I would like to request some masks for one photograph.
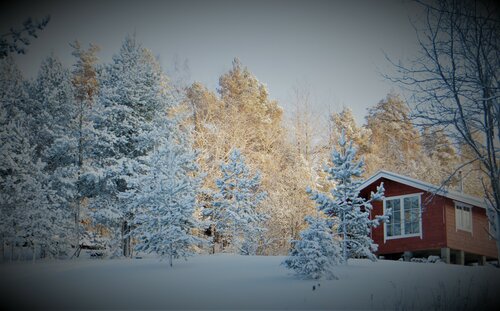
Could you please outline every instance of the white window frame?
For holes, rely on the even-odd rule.
[[[456,231],[460,230],[463,231],[470,232],[472,235],[473,229],[473,206],[460,202],[455,201],[455,223]],[[469,218],[470,228],[466,228],[462,223],[462,219],[464,209],[468,209],[469,211]]]
[[[422,206],[421,201],[422,203],[421,197],[423,193],[414,193],[410,194],[397,196],[385,197],[383,201],[383,213],[386,214],[386,201],[400,199],[401,217],[401,231],[403,234],[395,236],[387,236],[387,223],[384,222],[384,244],[388,240],[399,239],[403,238],[416,237],[420,237],[422,240],[422,234],[423,230],[422,223]],[[418,197],[419,215],[419,233],[408,234],[404,234],[405,230],[404,225],[404,199],[410,197]]]

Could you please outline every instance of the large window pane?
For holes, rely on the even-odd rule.
[[[467,230],[471,230],[471,221],[470,208],[466,207],[463,207],[462,212],[463,222],[462,220],[463,228]]]
[[[400,235],[401,233],[401,216],[400,201],[399,199],[396,199],[392,200],[387,200],[386,203],[386,208],[392,210],[392,214],[389,219],[389,221],[387,225],[387,235],[390,236]]]
[[[415,197],[410,197],[404,198],[404,214],[405,224],[404,228],[405,234],[412,234],[419,233],[420,212],[419,203],[418,197],[414,196]]]
[[[455,209],[456,217],[456,224],[457,228],[461,228],[463,227],[462,223],[462,210],[461,206],[456,206],[456,211]]]
[[[467,230],[472,230],[472,212],[470,208],[471,207],[466,207],[465,209],[464,207],[465,221],[465,228],[467,228]]]

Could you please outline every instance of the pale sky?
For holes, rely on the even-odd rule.
[[[188,61],[191,81],[200,81],[212,90],[216,89],[219,76],[230,69],[233,58],[238,57],[260,81],[267,85],[271,98],[276,99],[288,114],[292,109],[293,87],[305,87],[309,90],[314,111],[320,118],[326,118],[328,111],[339,111],[344,105],[352,108],[358,122],[363,122],[367,108],[385,97],[390,90],[397,88],[381,77],[379,72],[391,70],[384,56],[383,50],[396,59],[408,57],[415,51],[415,35],[408,18],[414,14],[415,5],[403,0],[384,1],[216,1],[189,0],[185,1],[42,1],[34,2],[18,1],[9,5],[3,5],[0,14],[1,35],[10,27],[19,27],[26,17],[40,18],[50,13],[51,20],[47,27],[29,47],[26,55],[15,57],[26,76],[34,76],[43,58],[53,52],[69,67],[73,62],[69,43],[77,39],[86,46],[90,41],[101,47],[100,58],[103,62],[110,61],[113,54],[117,52],[126,34],[135,32],[138,41],[160,58],[162,65],[167,72],[171,69],[175,58]]]

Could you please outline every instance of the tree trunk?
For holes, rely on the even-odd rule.
[[[130,238],[128,235],[130,231],[130,229],[129,225],[127,221],[124,221],[122,225],[122,252],[124,257],[130,257]]]
[[[78,248],[80,244],[80,234],[79,230],[80,214],[80,207],[81,201],[80,203],[80,198],[77,198],[77,205],[75,213],[75,249],[79,249]],[[78,172],[78,182],[80,178],[80,172]]]
[[[215,254],[216,248],[217,239],[216,234],[217,234],[215,225],[211,226],[213,227],[213,238],[212,253]]]
[[[500,210],[496,210],[495,213],[494,225],[496,242],[498,260],[500,260],[500,215]],[[500,261],[499,262],[498,266],[500,269]]]
[[[125,257],[127,257],[127,253],[126,238],[126,221],[123,221],[122,224],[121,236],[122,244],[122,255]]]
[[[81,176],[83,165],[83,101],[80,101],[79,129],[78,152],[78,156],[77,191],[77,205],[75,215],[75,227],[76,239],[75,248],[78,249],[80,242],[80,220],[81,214],[80,216],[81,210]]]
[[[17,261],[21,261],[22,251],[22,246],[17,246],[16,244],[16,249],[17,247],[18,251]]]
[[[345,212],[343,212],[342,215],[342,221],[343,239],[342,248],[344,264],[347,265],[347,237],[345,219]]]
[[[173,265],[173,248],[172,244],[170,244],[169,249],[170,253],[169,255],[169,259],[170,267],[174,266]]]
[[[33,248],[33,250],[32,253],[33,251],[32,258],[32,263],[35,263],[36,259],[36,243],[34,243],[32,244]]]

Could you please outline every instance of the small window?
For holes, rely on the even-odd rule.
[[[467,232],[472,232],[472,212],[471,207],[457,204],[455,207],[456,221],[456,228],[460,230],[469,231]]]

